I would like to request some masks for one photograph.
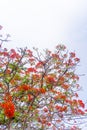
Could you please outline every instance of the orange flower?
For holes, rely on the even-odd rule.
[[[62,109],[63,111],[67,111],[67,106],[64,106]]]
[[[18,90],[25,90],[25,91],[30,89],[30,86],[25,84],[24,84],[20,86],[19,85]]]
[[[47,91],[43,88],[40,88],[39,91],[43,94]]]
[[[58,80],[59,85],[63,84],[65,82],[65,78],[62,76],[63,77],[59,77],[59,82]]]
[[[66,95],[62,94],[61,96],[60,94],[60,99],[65,100],[66,100]]]
[[[54,78],[54,76],[47,76],[46,78],[46,82],[49,84],[54,84],[56,82]]]
[[[76,99],[73,99],[71,106],[72,104],[72,106],[76,106],[77,108],[78,104],[78,103]]]
[[[56,105],[55,108],[60,112],[66,111],[67,110],[67,106],[62,106]]]
[[[34,82],[38,82],[40,79],[40,75],[38,74],[33,74],[33,77],[32,77],[34,81]]]
[[[33,107],[31,106],[29,106],[29,110],[33,110]]]
[[[66,100],[66,95],[59,93],[57,94],[59,95],[54,96],[54,99],[57,100]]]
[[[63,84],[62,86],[66,91],[69,87],[69,85],[67,84]]]
[[[8,102],[4,102],[2,105],[2,107],[4,110],[4,114],[9,118],[10,118],[14,117],[15,109],[15,107],[13,103],[9,101]]]

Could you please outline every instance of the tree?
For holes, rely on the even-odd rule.
[[[13,127],[17,130],[17,129],[24,130],[28,127],[28,129],[33,130],[65,130],[67,126],[66,123],[69,122],[76,124],[76,120],[72,121],[72,119],[75,115],[80,116],[86,114],[85,105],[81,99],[79,99],[77,91],[78,91],[80,87],[78,83],[79,77],[75,72],[77,65],[78,64],[80,60],[75,56],[77,55],[73,52],[69,53],[64,45],[57,45],[54,52],[51,51],[47,49],[42,53],[36,48],[35,47],[33,52],[29,48],[12,49],[8,50],[7,48],[3,48],[1,44],[5,41],[1,39],[0,54],[0,126],[4,129],[8,128],[6,129],[10,130],[11,127]],[[78,127],[73,125],[70,129],[71,130],[79,130],[79,128]]]

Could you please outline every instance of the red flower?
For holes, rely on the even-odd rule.
[[[30,102],[33,98],[34,97],[30,94],[28,94],[28,99]]]
[[[57,82],[55,80],[54,77],[49,75],[49,76],[46,77],[46,82],[49,84],[53,84]]]
[[[51,123],[49,122],[46,123],[48,124],[46,125],[51,126]]]
[[[39,62],[36,64],[36,68],[41,68],[44,64],[44,62]]]
[[[66,111],[67,110],[67,106],[62,106],[56,105],[55,108],[60,112]]]
[[[19,85],[18,90],[25,90],[26,91],[30,89],[30,86],[28,85],[24,84],[20,86]]]
[[[0,87],[4,86],[3,85],[0,81]]]
[[[80,107],[84,108],[85,106],[85,105],[82,100],[78,100],[78,103]]]
[[[45,107],[43,110],[44,112],[48,112],[48,108]]]
[[[13,103],[9,101],[8,102],[4,102],[2,105],[2,107],[4,110],[4,114],[9,118],[10,118],[14,117],[15,109],[15,107]]]
[[[31,57],[34,55],[32,55],[32,51],[31,50],[27,50],[27,52],[30,58]]]
[[[74,58],[75,57],[75,53],[73,52],[71,52],[70,55],[71,58]]]
[[[37,72],[36,69],[31,67],[32,68],[28,68],[26,72],[27,73],[33,72],[36,73]]]
[[[77,62],[79,62],[81,60],[78,58],[73,59]]]
[[[78,109],[78,114],[84,115],[85,113],[80,109]]]

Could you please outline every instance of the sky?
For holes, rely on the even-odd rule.
[[[5,46],[11,48],[21,47],[25,47],[27,46],[28,48],[37,47],[43,49],[47,48],[53,50],[57,44],[63,44],[67,46],[68,50],[73,51],[75,51],[77,55],[80,59],[81,61],[79,65],[77,70],[80,75],[85,74],[85,76],[81,76],[80,79],[80,83],[83,88],[83,89],[80,93],[80,97],[82,97],[85,102],[87,98],[86,94],[87,90],[87,81],[86,83],[87,75],[87,0],[0,0],[0,23],[3,27],[3,29],[2,33],[5,34],[9,33],[11,35],[10,40],[12,40],[8,43],[5,43]]]

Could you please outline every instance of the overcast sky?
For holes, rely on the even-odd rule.
[[[81,92],[81,97],[86,100],[87,98],[86,94],[87,90],[87,81],[86,83],[87,76],[87,0],[0,0],[0,23],[3,27],[3,33],[9,33],[11,36],[11,42],[4,44],[7,45],[5,46],[10,48],[15,47],[23,47],[27,46],[31,48],[34,46],[40,48],[44,49],[45,48],[53,49],[56,45],[61,43],[66,45],[68,49],[73,51],[75,50],[78,56],[81,60],[79,71],[80,74],[86,74],[86,76],[82,77],[81,78],[80,82],[82,87],[83,87],[84,91]]]

